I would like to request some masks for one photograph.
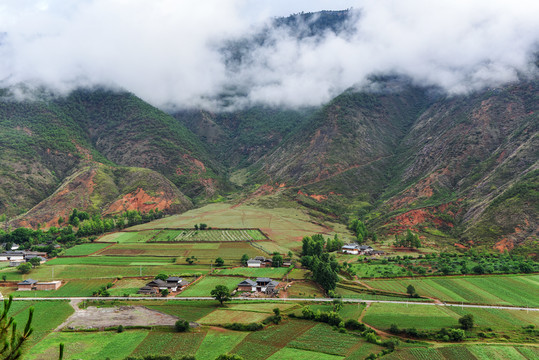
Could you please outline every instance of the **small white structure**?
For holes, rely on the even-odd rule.
[[[260,268],[261,266],[261,261],[253,259],[249,259],[247,262],[247,267],[256,268]]]
[[[358,255],[359,253],[359,246],[356,244],[346,244],[341,249],[343,253],[348,254]]]

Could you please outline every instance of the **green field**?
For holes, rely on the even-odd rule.
[[[289,272],[289,268],[282,267],[276,268],[258,268],[236,267],[238,268],[226,269],[220,269],[215,272],[215,275],[230,275],[247,277],[251,278],[262,277],[269,277],[273,279],[281,279]]]
[[[169,355],[175,358],[186,355],[194,355],[202,342],[206,333],[202,332],[194,332],[194,331],[182,333],[173,332],[173,330],[168,331],[151,331],[148,335],[137,347],[132,354],[134,356],[159,355]]]
[[[85,297],[92,296],[94,291],[112,281],[109,279],[94,279],[92,280],[70,280],[62,284],[62,286],[56,290],[22,291],[16,291],[11,294],[15,297]]]
[[[244,241],[250,241],[267,240],[267,238],[259,229],[245,229],[231,230],[211,229],[203,230],[183,229],[181,230],[165,230],[157,236],[150,240],[152,242],[160,241],[173,242],[202,242],[206,241],[213,242]]]
[[[197,321],[212,312],[216,310],[219,303],[216,301],[178,301],[170,300],[165,303],[154,306],[155,301],[149,302],[146,307],[169,314],[188,321]]]
[[[112,296],[117,296],[132,295],[137,294],[138,290],[142,287],[146,285],[150,280],[133,279],[121,279],[116,282],[113,287],[108,290]]]
[[[400,349],[382,358],[384,359],[393,360],[463,360],[535,360],[539,358],[539,347],[523,346],[501,345],[451,345],[437,348],[420,347],[418,348],[408,348]]]
[[[209,276],[201,279],[197,281],[191,285],[181,292],[178,296],[183,297],[188,297],[195,296],[193,297],[204,296],[211,296],[210,293],[217,285],[224,285],[228,287],[230,291],[236,289],[238,284],[245,279],[239,277]]]
[[[322,289],[314,283],[310,281],[294,281],[291,286],[287,289],[288,297],[293,298],[305,298],[326,297]]]
[[[104,235],[96,241],[103,242],[129,243],[143,243],[148,241],[158,234],[160,230],[152,230],[148,231],[132,231],[118,232]]]
[[[458,326],[458,319],[465,314],[473,314],[476,327],[493,328],[497,333],[509,330],[522,329],[523,326],[532,325],[539,326],[539,313],[520,310],[505,310],[473,308],[462,308],[454,306],[449,307],[443,306],[392,304],[381,303],[373,303],[367,308],[366,313],[363,318],[364,322],[377,328],[384,329],[388,329],[392,324],[396,324],[400,328],[415,328],[423,330],[439,329],[445,327]]]
[[[224,309],[217,309],[204,317],[198,320],[201,324],[210,325],[216,325],[234,323],[253,323],[260,322],[269,316],[269,314],[265,313],[249,311],[234,310]]]
[[[65,350],[64,359],[102,359],[121,360],[130,355],[135,349],[148,335],[148,331],[144,330],[137,330],[133,331],[126,331],[122,333],[112,332],[89,332],[85,333],[77,332],[55,332],[50,334],[42,341],[30,349],[24,359],[37,360],[49,360],[58,358],[58,349],[59,343],[65,343]]]
[[[80,256],[89,255],[102,249],[110,245],[111,244],[101,243],[90,243],[86,244],[81,244],[65,250],[64,256]]]
[[[511,305],[539,307],[539,297],[535,294],[539,293],[539,275],[512,275],[510,276],[473,276],[451,277],[434,277],[411,279],[387,280],[365,280],[364,283],[376,289],[405,293],[407,285],[413,285],[419,295],[438,298],[443,301],[448,301],[487,304]]]
[[[243,340],[248,334],[247,332],[241,332],[225,330],[221,330],[209,329],[202,343],[199,347],[196,353],[196,360],[215,360],[219,355],[230,352],[233,348]]]
[[[156,266],[165,265],[174,263],[176,259],[173,257],[159,257],[137,256],[90,256],[86,257],[81,257],[59,258],[53,259],[46,263],[50,266],[55,265],[71,265],[75,264],[86,265],[96,265],[131,266],[143,265]]]
[[[295,360],[299,359],[326,360],[337,360],[344,359],[344,357],[322,353],[306,350],[302,350],[293,348],[286,347],[278,351],[268,358],[270,360]]]
[[[185,258],[193,256],[197,258],[196,264],[208,264],[214,261],[218,257],[224,258],[226,264],[230,264],[239,265],[242,254],[246,254],[250,257],[260,256],[267,256],[266,253],[246,242],[238,242],[210,243],[131,243],[117,244],[102,251],[99,255],[135,257],[137,256],[158,257],[177,257],[177,263],[186,264]],[[260,242],[259,244],[264,244],[267,242]]]

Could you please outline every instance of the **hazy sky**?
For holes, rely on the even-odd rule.
[[[216,109],[217,105],[212,99],[232,85],[243,90],[244,97],[236,101],[238,106],[259,103],[274,105],[297,106],[321,104],[349,87],[369,85],[367,79],[373,73],[396,73],[406,75],[418,84],[439,86],[449,93],[463,93],[516,80],[518,74],[531,74],[530,62],[539,49],[539,1],[460,0],[374,0],[352,1],[211,0],[197,1],[163,0],[100,0],[58,1],[1,0],[0,5],[0,87],[22,84],[29,86],[45,86],[64,94],[77,87],[101,85],[128,90],[157,106],[203,107]],[[357,15],[348,26],[355,31],[346,37],[328,33],[316,41],[299,41],[285,31],[272,31],[269,36],[274,41],[252,52],[243,66],[230,72],[218,47],[224,41],[254,34],[269,18],[293,13],[352,8]]]

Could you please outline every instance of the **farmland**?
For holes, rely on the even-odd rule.
[[[376,289],[405,293],[407,285],[413,285],[419,295],[433,297],[445,301],[508,305],[528,306],[539,307],[539,299],[536,295],[539,288],[539,275],[524,275],[500,276],[496,275],[494,276],[437,277],[432,277],[415,279],[397,280],[365,280],[364,283]]]
[[[80,244],[66,250],[64,254],[66,256],[80,256],[89,255],[102,249],[110,245],[111,244],[101,243],[89,243],[87,244]]]
[[[208,276],[210,277],[205,277],[191,285],[188,288],[181,292],[179,296],[184,297],[188,297],[195,296],[193,297],[204,296],[210,296],[210,292],[218,285],[224,285],[228,287],[231,291],[237,288],[237,285],[244,279],[237,277],[224,277]]]
[[[525,360],[535,360],[539,355],[538,347],[503,345],[452,345],[437,348],[421,347],[397,350],[397,351],[384,357],[384,359],[393,360],[421,360],[425,359],[456,360],[490,360],[494,359]]]
[[[215,325],[231,323],[253,323],[260,322],[269,316],[269,314],[265,313],[249,311],[234,310],[226,309],[218,309],[204,317],[198,320],[201,324],[210,325]]]
[[[94,279],[92,280],[69,280],[58,289],[46,291],[47,290],[33,291],[17,291],[13,293],[13,297],[67,297],[71,296],[82,297],[92,296],[94,291],[98,290],[102,286],[106,285],[111,280],[103,279]]]
[[[279,279],[284,277],[288,273],[290,269],[282,267],[278,268],[256,268],[236,267],[238,268],[226,269],[220,269],[215,272],[215,275],[229,275],[247,277],[253,278],[254,277],[266,277],[275,278]]]
[[[240,229],[236,230],[230,229],[211,229],[203,230],[182,229],[178,230],[163,230],[148,242],[215,242],[242,241],[251,241],[268,240],[266,236],[258,229]]]

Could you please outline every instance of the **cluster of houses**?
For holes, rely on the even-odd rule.
[[[27,262],[31,259],[36,257],[40,259],[40,263],[44,263],[47,259],[47,253],[43,252],[18,250],[12,250],[8,251],[4,251],[3,253],[0,253],[0,262],[4,262],[9,261],[9,267],[15,267],[23,263]]]
[[[40,282],[36,280],[31,279],[27,279],[20,282],[18,284],[18,291],[22,291],[43,290],[57,290],[61,285],[61,281]]]
[[[138,294],[155,295],[159,294],[163,290],[168,290],[170,293],[182,291],[190,282],[186,281],[179,277],[171,276],[165,280],[159,279],[155,279],[148,283],[143,287],[139,289]]]
[[[247,261],[247,267],[256,268],[260,268],[271,267],[273,266],[273,262],[271,258],[266,258],[262,256],[256,256],[256,257]],[[291,260],[284,260],[281,266],[284,267],[289,267],[291,264]]]
[[[370,246],[366,245],[352,244],[345,244],[341,249],[342,253],[348,254],[359,255],[372,255],[376,256],[385,254],[384,253],[384,251],[376,250],[375,250]]]
[[[279,282],[278,282],[266,277],[259,277],[254,281],[250,279],[244,280],[238,284],[237,290],[241,292],[258,293],[269,295],[273,295],[278,292],[278,288]]]

